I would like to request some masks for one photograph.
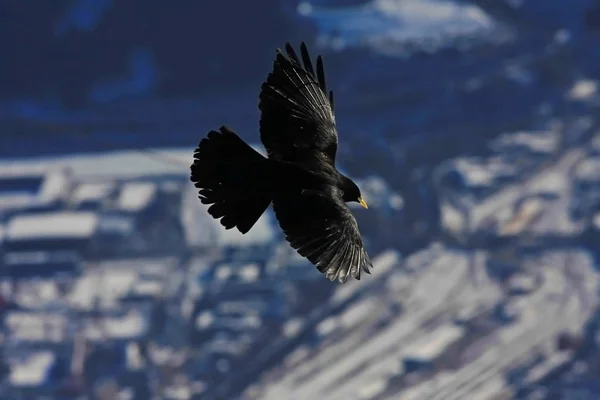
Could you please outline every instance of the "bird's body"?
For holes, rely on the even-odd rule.
[[[287,56],[279,51],[272,71],[261,88],[259,107],[262,113],[260,122],[261,140],[267,150],[268,157],[263,156],[247,144],[225,125],[218,131],[211,131],[200,143],[194,154],[194,162],[191,167],[191,179],[199,189],[201,201],[211,205],[207,211],[227,229],[235,227],[243,234],[248,232],[271,203],[278,221],[292,247],[309,260],[331,280],[337,279],[344,283],[350,275],[360,280],[360,270],[370,273],[371,262],[363,246],[356,221],[344,202],[355,201],[367,208],[356,184],[334,167],[338,139],[333,112],[333,93],[327,96],[321,57],[317,58],[317,73],[315,74],[305,44],[301,45],[303,66],[290,45],[286,44]]]

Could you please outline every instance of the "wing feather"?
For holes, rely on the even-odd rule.
[[[285,235],[286,239],[297,252],[315,265],[320,272],[325,274],[326,278],[332,281],[337,280],[343,283],[351,276],[359,280],[362,272],[369,273],[372,264],[364,248],[356,220],[342,199],[337,188],[332,187],[322,192],[311,192],[302,194],[281,196],[273,200],[273,207],[277,219]]]
[[[324,69],[323,65],[322,56],[319,55],[317,58],[317,75],[319,83],[320,86],[323,91],[323,93],[327,93],[327,91],[324,73]]]
[[[315,76],[314,71],[310,57],[308,50],[305,44],[306,43],[301,43],[301,49],[302,59],[306,70],[310,75]],[[287,45],[291,48],[291,46]]]
[[[290,44],[286,43],[286,54],[278,50],[272,71],[261,87],[259,106],[261,113],[260,127],[261,139],[270,158],[285,161],[305,163],[324,162],[334,165],[337,150],[338,138],[333,110],[333,92],[327,92],[322,56],[318,56],[315,71],[306,45],[302,43],[300,49],[301,60]]]

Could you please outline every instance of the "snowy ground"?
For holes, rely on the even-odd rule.
[[[84,263],[84,271],[62,296],[56,282],[35,280],[21,283],[14,300],[25,309],[9,314],[7,324],[12,334],[6,338],[7,353],[15,366],[11,381],[15,386],[32,385],[44,379],[42,370],[55,361],[47,356],[47,345],[72,341],[76,330],[92,343],[101,340],[135,340],[146,335],[153,323],[149,305],[138,305],[147,300],[169,299],[169,322],[151,352],[157,363],[180,363],[180,357],[206,362],[199,354],[234,354],[242,362],[214,388],[235,392],[238,378],[259,375],[244,392],[247,398],[299,400],[321,398],[340,400],[421,399],[489,399],[499,395],[509,395],[513,389],[506,381],[506,372],[541,355],[545,358],[526,374],[531,383],[568,359],[552,347],[557,335],[565,331],[578,333],[596,310],[598,278],[588,251],[574,248],[547,249],[542,246],[526,256],[515,254],[520,273],[506,284],[489,275],[501,268],[502,254],[513,250],[481,247],[468,248],[469,238],[462,248],[434,241],[420,251],[404,256],[392,248],[373,255],[374,273],[357,283],[336,286],[332,295],[310,312],[279,319],[280,331],[262,325],[268,320],[264,312],[276,313],[289,294],[272,299],[264,296],[263,266],[267,280],[302,271],[302,280],[317,273],[295,258],[274,249],[274,223],[266,217],[252,243],[213,235],[220,230],[217,222],[208,218],[191,188],[183,198],[182,218],[195,235],[189,246],[205,246],[203,250],[181,266],[178,257],[96,261]],[[485,232],[507,237],[528,237],[552,234],[568,237],[580,233],[581,227],[570,219],[568,211],[572,198],[571,185],[574,168],[587,154],[581,146],[561,153],[529,178],[506,185],[470,207],[472,233]],[[186,153],[152,153],[166,159],[122,153],[100,158],[50,159],[53,170],[69,166],[77,171],[76,180],[88,182],[77,193],[81,200],[106,195],[106,177],[126,172],[119,180],[146,179],[156,172],[174,176],[183,173],[176,164],[185,161]],[[149,201],[130,201],[150,196],[151,184],[125,183],[116,203],[135,212]],[[236,334],[226,341],[218,335],[190,353],[185,335],[191,323],[199,332],[222,329]],[[230,299],[228,305],[219,303],[219,292],[231,279],[239,279],[254,298],[243,308],[244,298]],[[370,181],[372,195],[395,198],[381,180]],[[215,292],[217,303],[194,314],[195,304]],[[73,314],[102,312],[101,324],[88,318],[73,324]],[[17,358],[19,350],[33,343],[46,343],[27,358]],[[19,168],[19,162],[0,167],[0,176],[12,176]],[[15,233],[26,221],[16,218],[20,225],[6,224],[7,237],[22,238]],[[263,344],[247,363],[244,354],[261,340]],[[76,225],[68,230],[63,218],[60,231],[82,236]],[[497,162],[473,166],[465,167],[502,169]],[[47,201],[61,192],[45,186]],[[218,393],[209,384],[206,398],[218,398]],[[289,270],[270,270],[273,264],[289,264]],[[101,224],[84,220],[86,232]],[[131,297],[144,300],[135,306],[123,300]],[[222,246],[232,246],[237,252],[227,256]],[[130,171],[131,160],[136,160],[138,171]],[[56,184],[66,188],[64,180],[52,178]],[[302,297],[302,285],[293,290]],[[65,216],[62,210],[49,215]],[[95,190],[93,181],[103,189]],[[175,163],[164,166],[167,159]],[[273,295],[281,296],[287,289]]]
[[[440,48],[461,39],[465,40],[465,44],[483,40],[492,40],[501,37],[498,24],[480,8],[472,4],[464,4],[452,1],[408,0],[374,0],[362,5],[333,8],[321,6],[317,2],[305,1],[298,3],[298,13],[302,16],[308,18],[316,24],[320,32],[319,40],[322,44],[338,50],[348,47],[369,47],[378,52],[392,56],[405,55],[415,48],[423,49],[429,52],[434,52]]]
[[[359,299],[350,303],[337,315],[328,315],[320,324],[328,327],[321,343],[315,348],[299,348],[296,355],[299,359],[274,371],[247,391],[249,398],[276,399],[284,397],[296,400],[323,398],[336,400],[359,399],[490,399],[500,395],[509,395],[512,389],[505,381],[505,372],[541,353],[548,359],[531,372],[530,380],[566,360],[565,356],[554,352],[553,345],[557,335],[564,331],[579,332],[594,312],[599,281],[589,254],[583,250],[543,250],[521,262],[523,271],[535,271],[539,285],[523,296],[509,296],[498,282],[487,277],[484,264],[495,254],[484,251],[453,250],[440,245],[434,245],[397,263],[385,275],[378,271]],[[555,233],[568,236],[580,230],[568,217],[572,168],[584,155],[582,148],[567,151],[555,162],[522,183],[507,186],[472,209],[475,230],[482,221],[497,216],[502,208],[509,208],[522,197],[541,192],[556,193],[558,197],[543,205],[540,216],[518,230],[517,234]],[[436,352],[452,348],[452,344],[438,344],[441,349],[429,349],[432,343],[423,343],[423,338],[439,329],[455,326],[456,316],[468,320],[485,317],[499,304],[513,312],[516,319],[513,323],[502,325],[480,337],[471,339],[473,343],[454,355],[461,365],[439,371],[427,378],[406,375],[402,368],[404,358],[416,351]],[[344,314],[354,314],[352,329],[344,329]],[[394,306],[401,307],[401,314],[394,314]],[[348,291],[348,287],[340,287],[338,293]]]

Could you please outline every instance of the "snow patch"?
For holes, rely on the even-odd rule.
[[[42,351],[33,354],[26,358],[24,362],[11,365],[10,379],[11,384],[18,387],[33,387],[41,385],[45,380],[48,373],[49,369],[55,360],[55,354],[50,351]]]
[[[153,200],[155,195],[156,195],[157,189],[156,185],[152,183],[140,182],[131,183],[125,184],[122,189],[118,201],[118,206],[121,210],[133,212],[138,211],[144,208]]]
[[[577,101],[587,100],[597,94],[598,90],[598,82],[594,80],[583,79],[576,82],[571,88],[568,94],[568,98],[572,100],[579,100]]]
[[[299,15],[314,21],[321,33],[320,41],[323,45],[338,50],[347,47],[370,47],[379,52],[390,54],[406,52],[405,48],[399,49],[397,45],[413,44],[427,51],[435,51],[456,39],[467,38],[478,40],[486,36],[490,37],[493,32],[497,30],[497,24],[479,7],[469,4],[461,4],[444,0],[374,0],[364,5],[332,9],[314,6],[309,2],[301,2],[297,9]]]
[[[66,211],[62,212],[50,213],[29,214],[13,218],[7,226],[6,237],[11,240],[19,239],[73,237],[86,238],[92,236],[98,226],[99,218],[96,214],[89,212],[77,212]]]

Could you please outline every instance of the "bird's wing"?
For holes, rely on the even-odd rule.
[[[356,220],[342,199],[338,189],[333,187],[324,192],[312,192],[306,191],[296,195],[290,194],[274,199],[273,206],[276,217],[285,235],[286,239],[299,254],[305,257],[332,281],[337,278],[340,282],[345,282],[349,276],[360,279],[361,270],[370,274],[371,262],[367,253],[364,248]]]
[[[278,49],[272,72],[268,76],[261,88],[259,107],[261,111],[260,129],[262,141],[270,158],[292,162],[325,161],[334,166],[338,140],[338,135],[336,131],[332,91],[327,95],[322,58],[318,55],[315,72],[306,45],[302,42],[301,47],[302,63],[289,43],[286,43],[286,55]]]

